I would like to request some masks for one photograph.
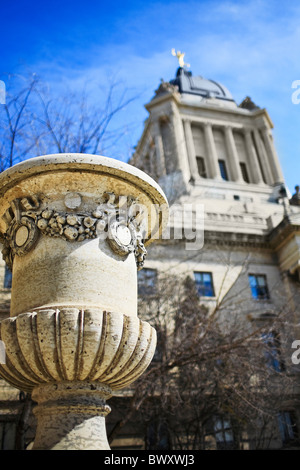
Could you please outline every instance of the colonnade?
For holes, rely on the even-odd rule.
[[[239,126],[228,124],[223,126],[207,121],[194,121],[189,118],[181,118],[178,111],[173,111],[168,117],[170,132],[170,136],[177,163],[177,169],[197,180],[201,179],[198,169],[196,152],[192,126],[199,126],[203,129],[206,151],[206,155],[202,155],[205,160],[208,178],[222,181],[219,164],[219,158],[214,135],[214,127],[224,132],[224,139],[228,161],[230,180],[239,183],[244,183],[239,156],[234,136],[235,130],[243,134],[247,156],[247,160],[251,183],[258,184],[275,185],[284,181],[277,154],[270,131],[266,125],[260,128]],[[152,132],[155,149],[155,160],[156,170],[159,176],[167,173],[166,157],[164,153],[163,139],[161,133],[161,124],[158,117],[153,123]],[[148,152],[149,148],[143,151]],[[151,159],[153,165],[153,155]]]

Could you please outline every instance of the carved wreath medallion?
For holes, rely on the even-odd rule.
[[[141,230],[139,216],[141,211],[130,209],[138,202],[132,198],[128,198],[121,196],[117,197],[114,193],[104,193],[103,202],[90,212],[75,211],[81,206],[81,194],[68,193],[65,197],[64,203],[68,210],[62,211],[46,208],[41,209],[39,198],[35,196],[14,200],[3,217],[7,227],[6,233],[0,235],[0,241],[3,245],[3,259],[11,269],[15,255],[22,256],[29,252],[36,244],[41,234],[51,237],[58,237],[70,242],[81,242],[85,240],[97,238],[105,239],[113,251],[121,256],[126,256],[131,253],[135,254],[138,269],[142,268],[146,254],[146,250],[143,243],[143,235]]]

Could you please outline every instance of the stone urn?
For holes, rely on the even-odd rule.
[[[30,392],[36,403],[37,431],[33,449],[109,450],[104,417],[111,411],[106,402],[116,391],[130,385],[145,371],[152,359],[156,345],[156,332],[148,323],[139,319],[137,313],[137,271],[143,267],[147,245],[159,238],[167,222],[168,206],[166,198],[160,187],[145,173],[123,162],[100,156],[80,154],[57,154],[30,159],[16,165],[0,174],[0,241],[4,260],[13,272],[10,317],[0,322],[0,340],[4,343],[6,362],[0,365],[0,376],[19,390]]]

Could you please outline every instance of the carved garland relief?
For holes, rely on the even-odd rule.
[[[143,236],[140,224],[141,209],[135,199],[122,196],[117,196],[113,193],[104,193],[101,203],[91,212],[82,212],[78,210],[82,201],[81,195],[77,193],[68,193],[63,200],[67,211],[61,211],[47,208],[41,209],[39,197],[35,196],[14,200],[3,217],[7,227],[6,233],[0,235],[0,241],[3,245],[2,256],[8,267],[12,268],[13,259],[15,255],[22,256],[34,248],[41,234],[51,237],[58,237],[70,242],[81,242],[85,240],[97,238],[105,239],[113,251],[121,256],[126,256],[130,253],[134,252],[138,269],[142,268],[146,254],[146,250],[143,243]]]

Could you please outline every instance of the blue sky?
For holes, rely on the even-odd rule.
[[[151,98],[161,79],[168,80],[174,77],[178,62],[171,54],[171,48],[184,51],[192,73],[219,81],[229,89],[238,104],[248,95],[258,106],[267,108],[274,125],[274,137],[288,187],[293,192],[294,186],[300,183],[300,104],[292,103],[292,83],[300,78],[300,3],[296,0],[279,1],[275,0],[222,1],[206,0],[123,1],[67,0],[45,2],[17,0],[13,2],[0,0],[1,37],[0,80],[6,81],[8,74],[34,72],[54,87],[78,89],[87,83],[100,83],[104,90],[111,77],[115,77],[133,95],[139,95],[126,111],[121,112],[118,120],[134,124],[122,142],[115,157],[126,160],[139,137],[147,114],[144,106]]]

